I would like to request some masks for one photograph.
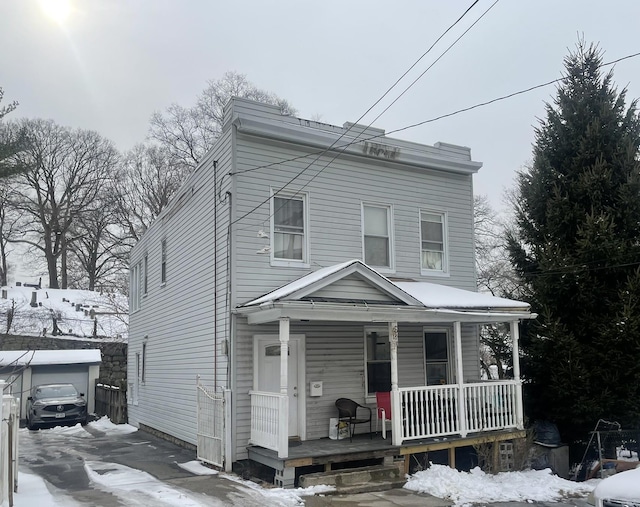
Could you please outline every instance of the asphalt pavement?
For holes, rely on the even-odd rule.
[[[29,431],[22,428],[19,433],[19,470],[40,476],[56,490],[87,507],[124,507],[139,506],[152,507],[169,505],[160,499],[163,488],[184,493],[201,505],[216,506],[269,507],[282,504],[276,497],[271,503],[268,494],[258,488],[251,488],[231,474],[207,475],[195,475],[177,464],[196,460],[195,451],[186,449],[141,431],[129,433],[105,432],[90,425],[81,428]],[[377,507],[394,506],[449,507],[452,502],[402,489],[383,492],[346,495],[321,495],[303,498],[305,507]],[[111,487],[102,485],[88,474],[123,473],[140,482],[140,477],[148,477],[149,485],[137,485],[128,489],[121,484]],[[585,499],[559,503],[508,503],[492,504],[496,507],[531,507],[536,504],[545,507],[590,507]],[[145,489],[156,493],[156,497],[138,494]],[[138,470],[150,475],[138,474]]]

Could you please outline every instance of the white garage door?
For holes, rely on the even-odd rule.
[[[89,382],[88,366],[64,365],[50,365],[48,366],[36,366],[32,367],[32,386],[44,384],[61,383],[70,383],[74,385],[78,391],[85,394],[85,399],[88,394]]]

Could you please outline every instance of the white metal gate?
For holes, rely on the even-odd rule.
[[[203,385],[198,376],[197,381],[197,459],[218,467],[225,468],[225,449],[228,445],[227,430],[225,422],[225,415],[230,404],[230,390],[215,391],[215,388]]]

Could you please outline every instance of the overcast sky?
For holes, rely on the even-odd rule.
[[[16,99],[21,106],[7,118],[30,117],[50,118],[63,125],[93,129],[114,141],[122,151],[145,139],[150,114],[175,102],[189,107],[209,80],[214,80],[231,70],[246,74],[252,83],[289,100],[301,116],[339,125],[359,118],[427,49],[473,1],[397,0],[390,1],[298,0],[219,1],[215,0],[71,0],[71,13],[60,23],[45,14],[40,0],[0,0],[0,85],[5,91],[4,103]],[[640,51],[640,2],[633,0],[501,0],[397,102],[373,125],[390,131],[561,77],[564,57],[582,34],[587,42],[599,42],[607,62]],[[495,207],[501,207],[504,189],[512,185],[515,172],[530,161],[533,129],[556,88],[548,87],[393,135],[426,144],[442,141],[471,147],[473,158],[485,164],[475,179],[475,193],[488,195]],[[467,16],[417,66],[390,96],[392,100],[460,35],[493,4],[495,0],[480,0]],[[629,98],[640,97],[640,56],[616,64],[613,77],[620,88],[627,86]],[[387,100],[362,121],[368,123],[391,101]]]

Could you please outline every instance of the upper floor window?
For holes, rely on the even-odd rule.
[[[130,269],[130,309],[132,313],[140,309],[141,304],[143,280],[143,266],[142,262],[138,262]]]
[[[444,273],[448,271],[447,264],[446,223],[446,217],[445,213],[422,210],[420,214],[421,246],[421,267],[423,271],[440,272]]]
[[[148,293],[148,257],[146,254],[143,260],[142,270],[143,268],[143,279],[142,290],[144,296]]]
[[[392,211],[390,206],[379,205],[363,204],[362,208],[363,212],[363,240],[364,262],[373,267],[392,269],[393,265]]]
[[[272,197],[271,203],[272,207],[271,213],[272,227],[272,260],[287,263],[291,262],[297,265],[308,262],[308,231],[307,194],[285,194],[281,193]]]
[[[161,284],[166,283],[167,277],[167,242],[165,238],[161,242]]]

